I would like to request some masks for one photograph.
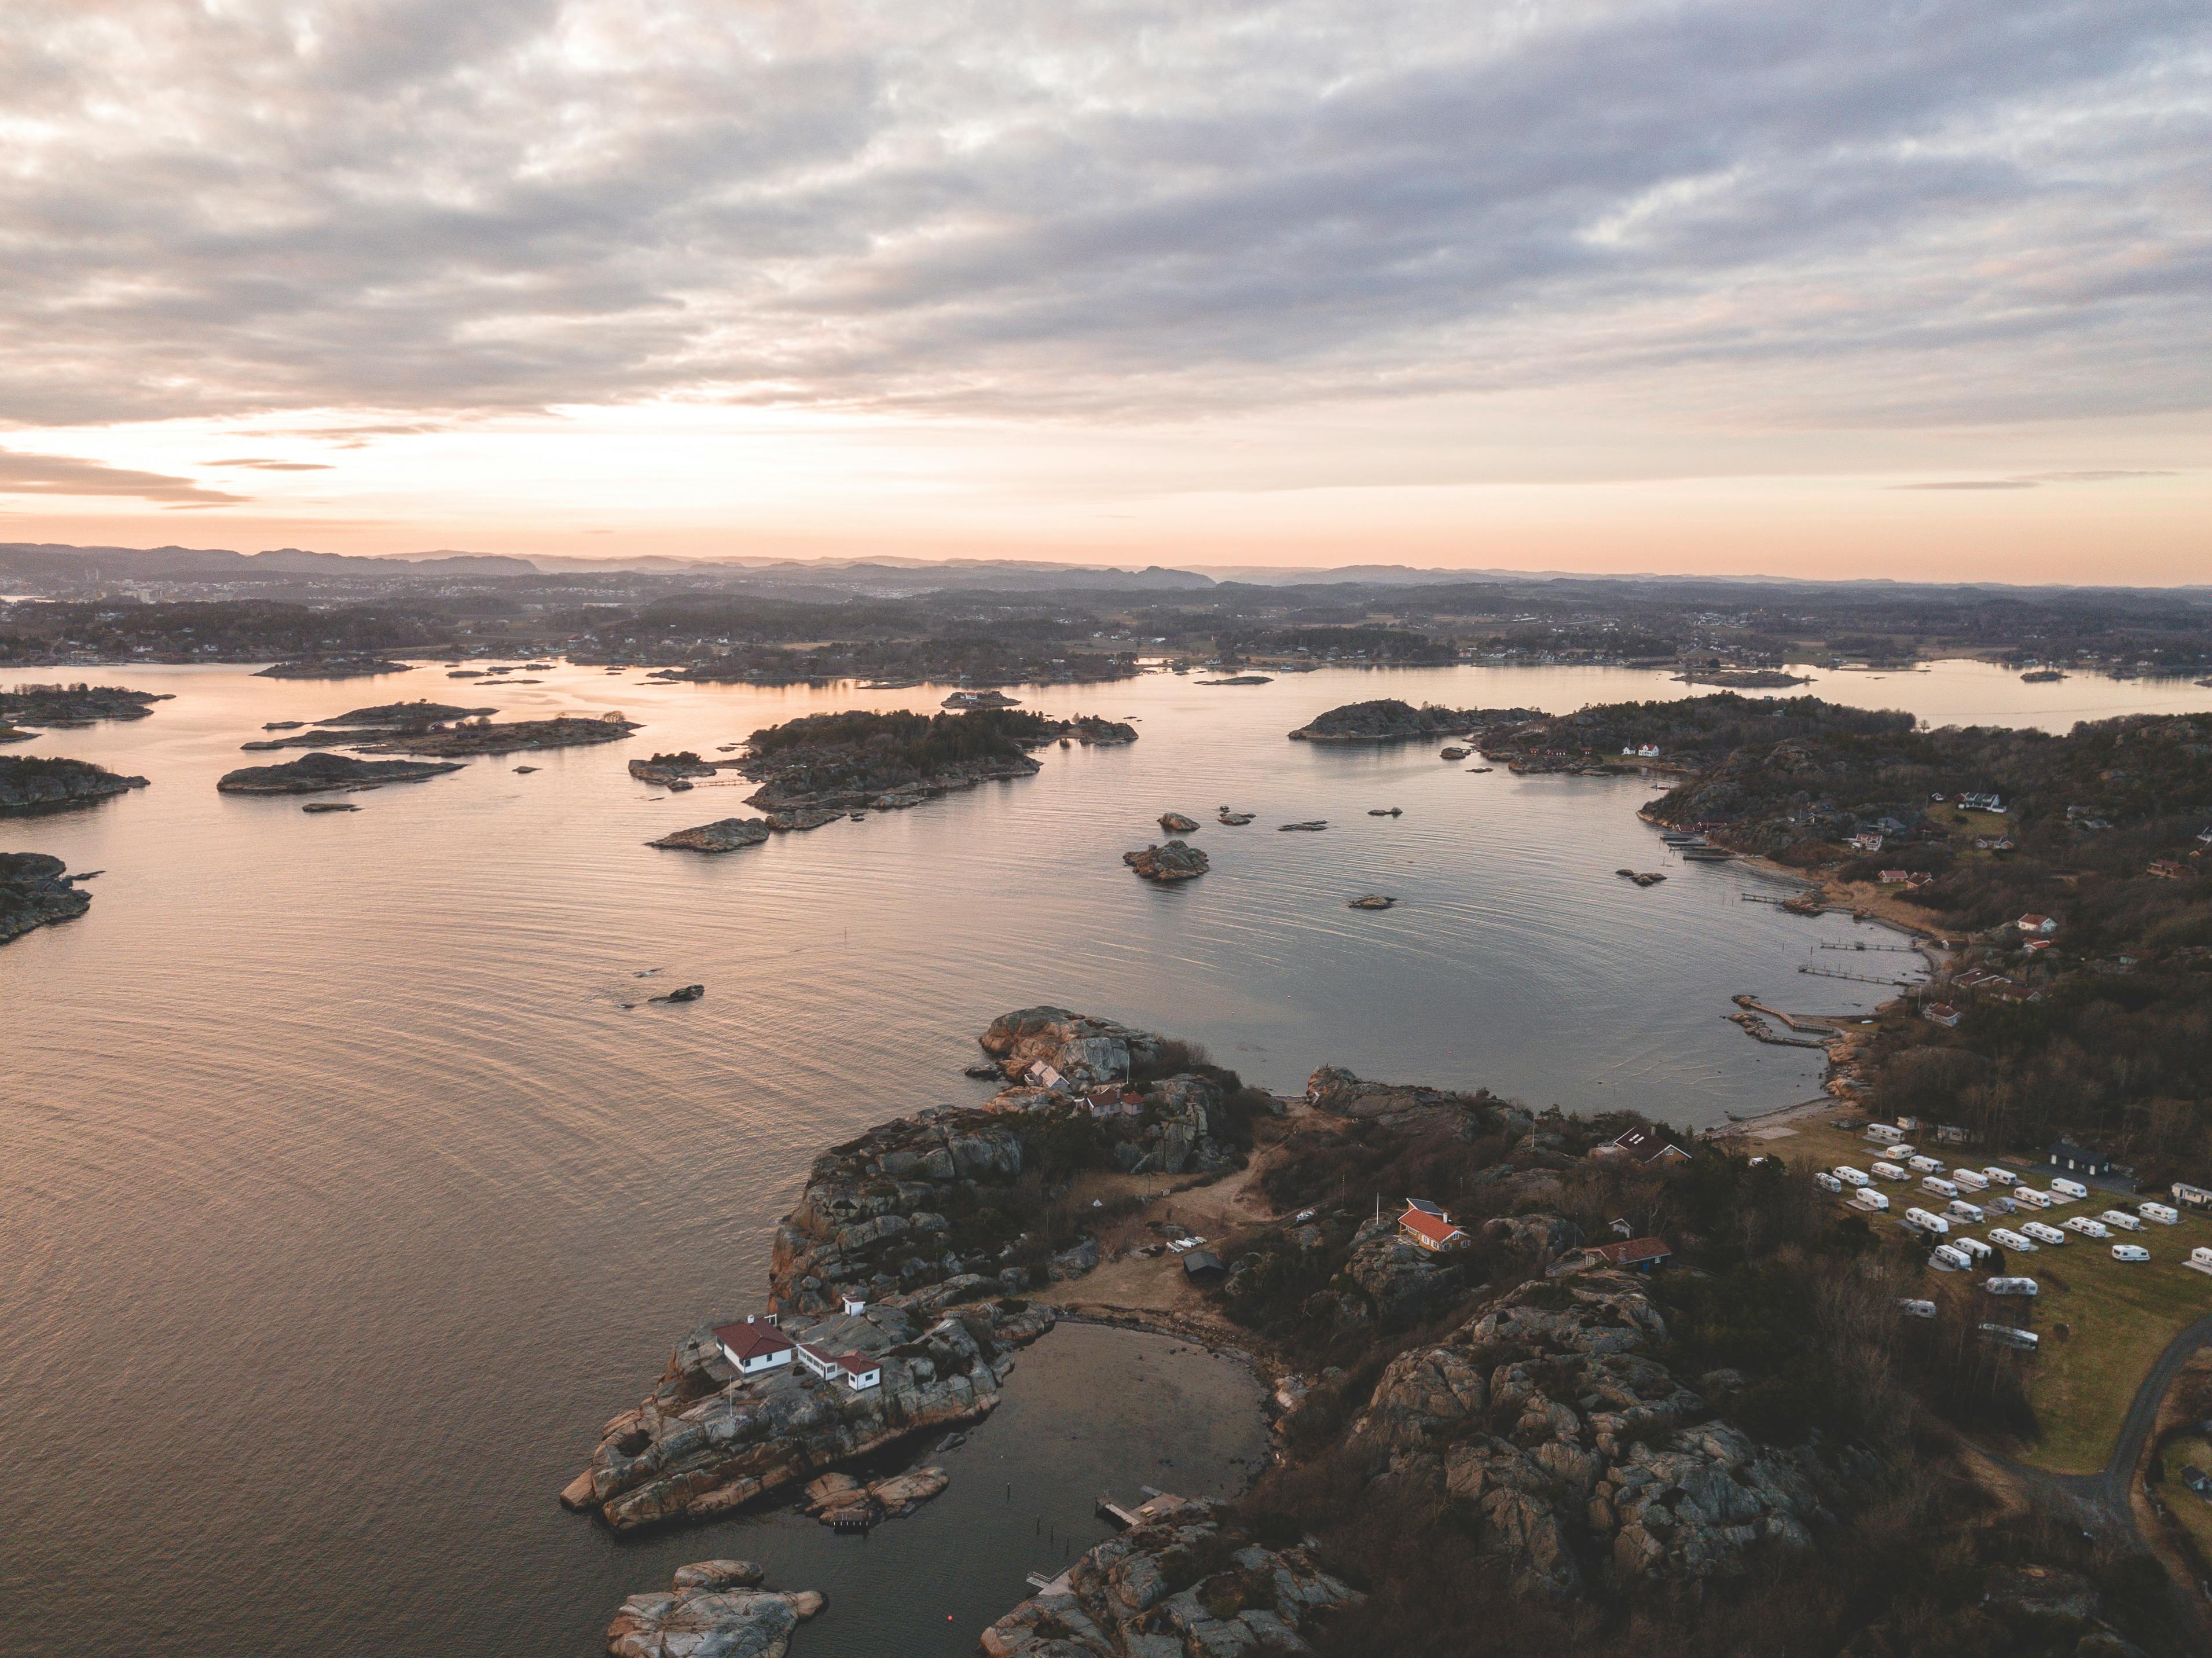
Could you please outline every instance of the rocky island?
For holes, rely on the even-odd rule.
[[[0,852],[0,945],[40,926],[73,919],[84,914],[90,908],[91,896],[70,883],[63,859],[43,853]]]
[[[761,1588],[767,1575],[761,1566],[738,1560],[708,1560],[683,1566],[674,1572],[671,1591],[633,1595],[626,1600],[606,1630],[606,1650],[611,1658],[785,1658],[795,1625],[822,1611],[825,1597],[815,1591],[778,1593]]]
[[[317,751],[288,762],[239,768],[220,777],[216,787],[222,793],[260,795],[309,793],[339,789],[356,789],[422,780],[462,768],[457,762],[441,763],[401,760],[372,761]]]
[[[1208,872],[1211,864],[1205,851],[1189,847],[1181,839],[1171,839],[1164,845],[1153,845],[1123,853],[1123,860],[1140,878],[1157,883],[1174,883],[1194,878]]]
[[[671,753],[656,753],[647,760],[631,759],[628,763],[629,774],[640,780],[675,789],[689,789],[691,779],[714,776],[716,768],[713,763],[703,762],[696,753],[687,750]]]
[[[152,712],[151,704],[173,698],[173,694],[144,693],[121,688],[79,683],[72,684],[19,684],[11,690],[0,691],[0,726],[37,727],[70,727],[88,726],[100,720],[143,720]]]
[[[935,796],[991,780],[1032,775],[1042,768],[1029,750],[1056,740],[1091,745],[1135,742],[1134,726],[1089,716],[1058,720],[1018,709],[980,708],[964,714],[853,713],[811,715],[752,733],[746,754],[730,763],[761,786],[746,802],[775,814],[819,813],[822,820],[856,810],[892,810],[913,806]]]
[[[1397,699],[1380,699],[1339,707],[1318,715],[1307,725],[1288,733],[1291,739],[1320,743],[1376,744],[1425,740],[1442,736],[1463,736],[1486,724],[1522,716],[1537,717],[1528,711],[1456,710],[1430,704],[1417,708]]]
[[[592,718],[572,716],[502,723],[468,722],[392,732],[356,744],[364,751],[445,757],[500,755],[580,745],[592,745],[620,740],[643,727],[613,713]]]
[[[35,814],[67,809],[148,786],[147,778],[122,775],[93,763],[62,756],[0,756],[0,816]]]
[[[355,654],[292,659],[273,663],[259,671],[257,676],[283,679],[334,680],[380,676],[411,671],[413,665],[368,655]]]
[[[765,842],[773,830],[766,819],[730,817],[672,833],[645,843],[656,848],[684,850],[715,854]]]

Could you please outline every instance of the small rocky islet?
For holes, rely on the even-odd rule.
[[[674,1573],[670,1591],[635,1594],[623,1602],[605,1631],[609,1658],[785,1658],[795,1626],[823,1611],[825,1598],[817,1591],[774,1592],[762,1588],[767,1575],[763,1567],[741,1560],[714,1559],[684,1565]]]
[[[291,659],[274,663],[258,671],[257,677],[301,680],[337,680],[380,676],[412,671],[414,665],[368,654],[354,653]]]
[[[242,795],[272,795],[308,793],[420,781],[462,768],[459,763],[401,760],[374,761],[325,752],[311,752],[290,762],[238,768],[224,774],[216,784],[219,792]]]
[[[1207,872],[1211,863],[1205,851],[1191,847],[1180,839],[1170,839],[1163,845],[1157,844],[1122,853],[1122,861],[1141,878],[1157,884],[1170,884],[1195,878]]]

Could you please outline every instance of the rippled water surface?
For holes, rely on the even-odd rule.
[[[265,680],[236,669],[142,669],[88,677],[177,694],[144,721],[51,733],[13,751],[76,756],[150,778],[150,788],[78,813],[0,823],[0,843],[100,870],[89,915],[0,949],[0,1418],[15,1512],[0,1558],[0,1624],[12,1649],[42,1654],[556,1655],[594,1652],[614,1605],[688,1558],[748,1553],[781,1585],[833,1591],[800,1653],[960,1652],[1050,1557],[1018,1534],[1024,1519],[1079,1533],[1099,1481],[1142,1479],[1118,1444],[1176,1442],[1212,1476],[1256,1446],[1197,1424],[1249,1416],[1230,1368],[1184,1352],[1185,1381],[1129,1392],[1131,1338],[1062,1330],[1025,1355],[1011,1405],[955,1457],[955,1491],[853,1553],[785,1516],[621,1545],[553,1504],[608,1415],[635,1400],[690,1323],[758,1303],[769,1235],[817,1151],[890,1114],[981,1095],[959,1075],[980,1027],[1006,1008],[1052,1000],[1192,1036],[1258,1082],[1292,1090],[1322,1061],[1586,1108],[1630,1104],[1692,1127],[1812,1095],[1818,1054],[1753,1044],[1720,1017],[1738,990],[1810,1011],[1865,1008],[1881,987],[1798,974],[1871,931],[1741,901],[1774,890],[1748,871],[1674,864],[1634,814],[1655,785],[1469,774],[1425,745],[1354,751],[1283,739],[1322,708],[1370,696],[1550,708],[1690,691],[1653,673],[1562,670],[1321,672],[1234,689],[1174,677],[1022,694],[1031,708],[1139,719],[1134,746],[1042,750],[1042,774],[713,859],[647,849],[650,836],[744,810],[736,783],[670,795],[628,777],[630,755],[731,742],[761,725],[832,707],[931,707],[941,693],[677,687],[567,667],[508,689],[426,669],[337,686]],[[647,727],[625,744],[476,761],[447,778],[355,796],[360,812],[305,817],[297,800],[220,797],[212,785],[261,726],[404,696],[498,703],[504,718],[619,708]],[[2027,687],[2002,671],[1951,663],[1922,674],[1820,676],[1820,694],[1952,722],[2064,725],[2128,709],[2212,708],[2203,689],[2080,680]],[[1213,872],[1182,888],[1147,889],[1119,863],[1168,808],[1200,817]],[[693,980],[709,988],[692,1006],[631,1006],[644,993]],[[995,1476],[1029,1503],[988,1522],[977,1503]],[[1620,865],[1669,871],[1649,890],[1616,878]],[[1343,907],[1369,890],[1401,900],[1379,915]],[[1223,803],[1260,814],[1242,830],[1212,823]]]

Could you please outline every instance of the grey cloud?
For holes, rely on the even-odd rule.
[[[111,466],[92,459],[0,450],[0,495],[30,495],[134,498],[177,506],[213,507],[241,503],[249,498],[204,488],[184,478]]]
[[[199,9],[119,0],[117,37],[76,30],[70,0],[31,0],[0,15],[13,108],[36,132],[0,179],[0,417],[52,422],[330,408],[444,415],[676,395],[838,407],[1153,418],[1337,397],[1608,383],[1672,397],[1690,372],[1717,404],[1769,419],[1920,423],[2200,408],[2207,401],[2212,255],[2200,194],[2211,145],[2212,16],[2198,0],[1930,0],[1911,8],[1803,7],[1786,0],[1571,0],[1540,9],[1441,0],[898,4],[849,0],[732,8],[675,0],[421,0]],[[121,95],[135,106],[129,128],[100,112]]]
[[[230,458],[203,464],[214,468],[237,468],[288,472],[332,470],[327,464],[289,461],[270,458]]]
[[[1968,480],[1921,483],[1895,486],[1905,490],[1952,491],[1996,491],[2031,489],[2039,487],[2037,481],[2029,479],[1998,479],[1995,480]]]

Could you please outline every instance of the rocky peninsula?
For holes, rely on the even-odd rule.
[[[40,926],[73,919],[84,914],[90,907],[91,896],[70,883],[63,859],[43,853],[0,852],[0,945]]]
[[[596,1513],[617,1531],[715,1516],[792,1489],[921,1435],[978,1419],[996,1408],[1016,1351],[1051,1328],[1055,1315],[1022,1293],[1097,1264],[1095,1242],[1053,1256],[1036,1226],[1045,1176],[1074,1145],[1084,1163],[1123,1171],[1200,1174],[1231,1169],[1242,1155],[1227,1138],[1234,1114],[1214,1077],[1193,1072],[1130,1084],[1177,1054],[1173,1044],[1105,1020],[1042,1006],[1001,1017],[978,1040],[1011,1085],[981,1108],[929,1109],[888,1122],[817,1157],[797,1206],[775,1232],[767,1291],[777,1337],[840,1358],[823,1374],[795,1362],[741,1373],[722,1345],[765,1324],[702,1325],[680,1340],[654,1389],[606,1425],[588,1466],[561,1495],[568,1508]],[[1102,1128],[1082,1085],[1115,1087],[1113,1121]]]
[[[258,795],[310,793],[340,789],[356,789],[422,780],[462,768],[457,762],[441,763],[401,760],[370,761],[319,751],[288,762],[240,768],[225,774],[216,785],[221,793]]]
[[[1288,733],[1291,739],[1319,743],[1380,744],[1431,739],[1442,736],[1465,736],[1488,724],[1539,716],[1528,710],[1457,710],[1429,704],[1418,708],[1397,699],[1379,699],[1339,707],[1323,713],[1306,725]]]
[[[963,714],[852,713],[813,715],[753,732],[745,755],[729,763],[761,786],[746,803],[779,815],[908,808],[936,796],[992,780],[1031,775],[1042,768],[1029,750],[1057,741],[1097,745],[1136,741],[1134,726],[1089,716],[1071,720],[1050,719],[1016,708],[978,708]]]
[[[15,756],[0,757],[0,816],[29,815],[64,810],[148,786],[147,778],[118,774],[94,763],[63,757]]]
[[[0,691],[0,724],[33,727],[70,727],[88,726],[102,720],[142,720],[152,713],[151,704],[173,698],[173,694],[144,693],[122,688],[80,683],[72,684],[19,684],[11,690]]]

